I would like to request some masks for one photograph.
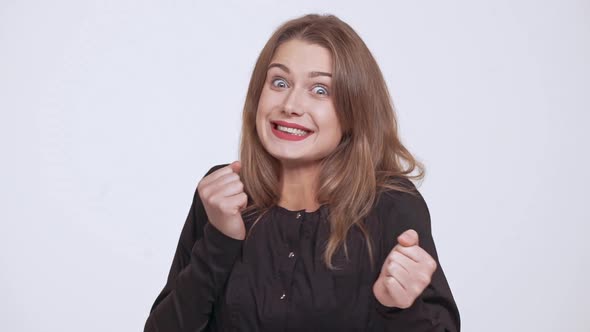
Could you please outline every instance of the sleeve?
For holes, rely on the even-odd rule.
[[[459,312],[439,260],[431,232],[431,226],[430,215],[425,201],[419,193],[415,195],[398,192],[392,195],[396,199],[388,200],[388,207],[383,211],[389,211],[382,215],[382,220],[387,220],[382,243],[380,262],[380,268],[388,254],[397,243],[397,237],[409,228],[416,230],[419,236],[419,245],[435,259],[438,265],[432,277],[431,283],[409,308],[403,309],[384,306],[372,296],[375,303],[379,325],[386,331],[427,332],[460,332],[460,319]]]
[[[165,287],[157,297],[151,309],[144,328],[144,332],[205,331],[212,313],[214,304],[225,284],[233,266],[234,261],[241,251],[243,241],[234,239],[225,235],[207,222],[207,216],[197,191],[195,191],[193,201],[185,223],[183,227]],[[222,166],[212,167],[207,175]]]

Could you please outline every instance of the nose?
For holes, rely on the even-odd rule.
[[[297,91],[300,89],[292,88],[288,92],[285,98],[283,107],[283,111],[291,115],[295,115],[299,116],[303,114],[303,100],[302,100],[304,96],[302,96],[300,91]]]

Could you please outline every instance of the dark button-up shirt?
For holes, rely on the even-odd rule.
[[[209,223],[197,191],[183,229],[166,284],[153,305],[144,330],[152,332],[195,331],[399,331],[407,332],[430,331],[459,331],[459,313],[439,261],[431,233],[429,212],[423,197],[390,190],[381,194],[373,210],[364,221],[372,240],[375,265],[371,266],[366,243],[362,233],[354,226],[347,236],[348,259],[342,248],[335,253],[332,263],[338,268],[332,271],[326,267],[322,257],[329,235],[328,206],[324,205],[314,212],[292,211],[276,205],[254,226],[247,240],[237,240],[226,236]],[[386,257],[397,243],[396,237],[411,227],[419,233],[420,245],[439,263],[430,284],[409,309],[387,308],[375,299],[372,289]],[[245,228],[249,231],[256,216],[244,217]],[[208,174],[225,165],[218,165],[210,170]]]

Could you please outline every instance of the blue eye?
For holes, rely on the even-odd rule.
[[[328,93],[327,89],[322,86],[316,86],[311,90],[314,92],[321,95],[328,95]]]
[[[288,86],[285,80],[279,78],[271,80],[271,83],[274,87],[285,88]]]

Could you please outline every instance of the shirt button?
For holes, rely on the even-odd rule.
[[[292,252],[290,252],[288,256],[290,258],[292,258],[296,255]]]
[[[284,292],[280,297],[281,300],[285,299],[286,295]]]
[[[301,213],[299,211],[296,216],[296,219],[299,219],[301,217]]]

